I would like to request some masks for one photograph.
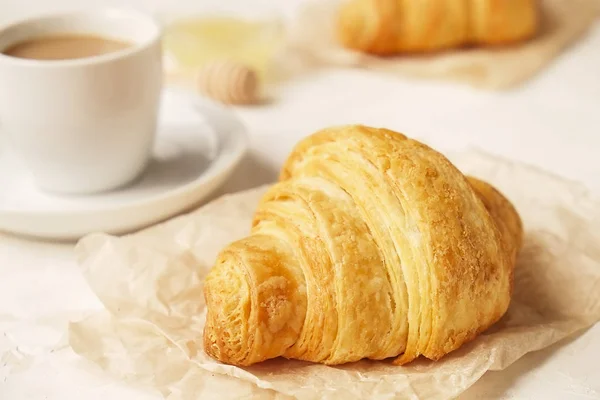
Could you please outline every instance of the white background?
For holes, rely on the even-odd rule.
[[[362,123],[395,129],[426,142],[441,150],[453,150],[474,147],[540,167],[567,178],[583,182],[596,194],[600,194],[600,24],[596,24],[587,37],[572,47],[537,77],[521,88],[501,93],[484,92],[453,84],[412,81],[353,70],[323,70],[299,77],[280,86],[269,105],[237,109],[250,130],[252,153],[222,191],[236,190],[272,180],[281,162],[298,139],[320,128],[333,124]],[[65,349],[49,353],[52,347],[63,343],[64,322],[82,310],[97,307],[97,302],[82,281],[71,255],[69,244],[37,243],[0,234],[0,399],[64,400],[77,399],[153,399],[156,395],[114,381]],[[526,357],[505,371],[487,374],[464,398],[521,399],[600,399],[600,370],[596,367],[600,352],[600,329],[598,325],[577,338]],[[111,5],[136,7],[152,12],[195,9],[206,3],[201,0],[133,0],[124,1],[32,0],[0,0],[0,22],[48,11],[89,8]],[[301,0],[272,1],[242,0],[222,0],[219,6],[244,11],[262,7],[277,8],[289,16]],[[47,331],[31,331],[32,320],[45,316]],[[13,268],[21,271],[18,277],[6,278]],[[42,362],[31,356],[47,354]],[[16,370],[6,365],[21,365]]]

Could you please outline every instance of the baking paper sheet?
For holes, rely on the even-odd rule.
[[[298,13],[289,26],[288,44],[278,65],[289,74],[296,73],[324,66],[337,66],[356,67],[403,76],[458,81],[480,88],[494,90],[506,89],[519,85],[539,73],[568,46],[584,35],[600,13],[600,0],[540,0],[541,20],[540,29],[536,37],[526,42],[504,47],[476,47],[459,49],[426,55],[401,55],[393,57],[378,57],[349,50],[342,47],[335,38],[335,20],[340,0],[310,0]]]
[[[367,399],[418,399],[439,400],[456,398],[487,371],[504,369],[526,353],[546,347],[595,323],[600,317],[600,204],[592,199],[584,188],[530,167],[473,151],[450,156],[463,172],[488,180],[510,198],[522,216],[526,230],[525,240],[515,273],[515,288],[510,308],[504,318],[477,339],[437,362],[420,359],[402,368],[383,361],[366,361],[334,367],[291,360],[277,359],[247,368],[240,368],[219,363],[204,354],[202,336],[205,314],[202,283],[219,250],[228,243],[248,233],[253,212],[265,188],[259,188],[223,197],[192,213],[137,233],[120,238],[97,234],[83,238],[76,249],[84,277],[107,309],[71,324],[69,341],[73,349],[114,376],[158,390],[168,399]]]

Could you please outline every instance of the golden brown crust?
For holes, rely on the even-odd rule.
[[[361,126],[347,126],[322,130],[300,142],[283,166],[279,182],[268,191],[258,208],[250,236],[232,244],[222,251],[205,284],[205,293],[208,311],[204,345],[210,355],[224,362],[239,365],[248,365],[278,356],[332,364],[338,364],[366,358],[377,359],[399,356],[394,363],[404,364],[421,355],[435,360],[458,348],[497,321],[509,305],[515,259],[522,240],[522,224],[514,208],[499,192],[486,183],[463,175],[443,156],[425,145],[392,131]]]
[[[504,44],[526,40],[535,34],[538,24],[537,0],[436,0],[432,1],[412,0],[349,0],[342,5],[337,16],[336,29],[338,39],[343,46],[360,51],[374,54],[387,55],[405,52],[425,52],[452,48],[464,45],[485,45]]]

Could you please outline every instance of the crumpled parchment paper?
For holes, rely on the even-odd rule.
[[[477,47],[453,50],[427,55],[403,55],[392,57],[377,57],[346,49],[339,45],[335,37],[335,19],[340,0],[311,0],[303,7],[289,26],[289,36],[286,50],[280,61],[281,66],[284,70],[301,71],[321,66],[339,66],[356,67],[403,76],[458,81],[480,88],[492,90],[502,90],[517,86],[536,75],[566,48],[585,33],[600,13],[600,0],[540,0],[540,8],[542,13],[541,27],[536,37],[526,42],[504,47]]]
[[[402,368],[387,362],[366,361],[334,367],[278,358],[246,369],[221,364],[208,357],[203,351],[202,334],[205,317],[202,283],[218,251],[229,242],[248,233],[253,211],[265,187],[223,197],[192,213],[123,238],[97,234],[84,238],[76,248],[82,270],[89,284],[107,309],[70,325],[70,344],[75,351],[117,377],[154,388],[168,399],[264,399],[455,399],[487,371],[503,369],[525,354],[548,346],[593,324],[600,318],[600,204],[591,199],[584,188],[524,165],[471,151],[450,157],[463,172],[488,180],[512,199],[523,219],[526,229],[525,243],[516,267],[514,296],[506,316],[483,335],[437,362],[420,359]]]

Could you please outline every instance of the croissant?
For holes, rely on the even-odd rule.
[[[511,297],[514,263],[522,241],[522,224],[517,212],[505,197],[486,182],[464,176],[444,156],[425,145],[393,131],[362,126],[346,126],[322,130],[301,141],[284,164],[279,181],[269,189],[257,208],[250,236],[230,244],[220,252],[205,281],[204,291],[207,308],[204,342],[206,353],[221,362],[245,366],[280,356],[327,364],[340,364],[365,358],[378,360],[396,356],[395,364],[404,364],[421,355],[436,360],[467,342],[492,325],[506,312]]]
[[[525,40],[535,34],[538,24],[538,12],[536,0],[351,0],[342,5],[339,11],[337,21],[337,36],[343,46],[363,52],[384,55],[406,52],[425,52],[451,48],[466,45],[484,45],[503,44]]]

